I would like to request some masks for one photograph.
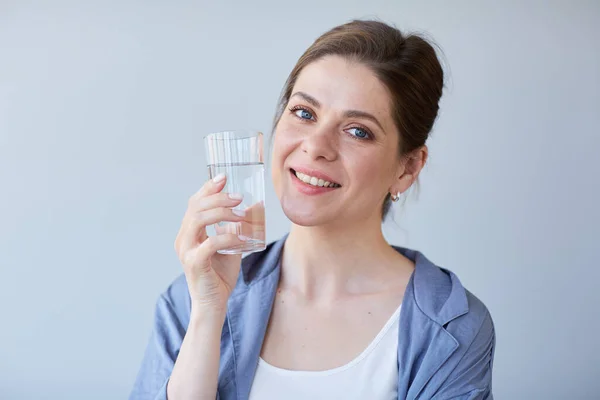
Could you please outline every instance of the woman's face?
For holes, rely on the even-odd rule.
[[[293,223],[304,226],[324,225],[331,223],[359,223],[374,218],[380,219],[383,200],[398,179],[400,160],[398,156],[398,133],[391,115],[390,98],[387,90],[369,68],[357,62],[350,62],[340,56],[329,56],[307,65],[299,75],[288,103],[276,127],[272,163],[272,177],[275,189],[285,214]]]

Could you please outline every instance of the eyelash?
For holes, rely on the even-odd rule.
[[[367,135],[367,137],[363,138],[361,138],[351,134],[348,134],[355,140],[363,141],[366,140],[372,140],[373,136],[373,135],[370,130],[362,126],[358,125],[357,126],[353,126],[348,129],[360,129],[364,131]],[[303,106],[302,106],[296,105],[298,106],[291,107],[289,110],[295,117],[303,121],[311,121],[304,118],[299,117],[295,115],[295,111],[302,110],[314,115],[314,113],[309,109]]]

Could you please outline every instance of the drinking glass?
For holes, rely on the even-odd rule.
[[[222,254],[236,254],[256,252],[265,249],[265,211],[264,204],[265,196],[264,181],[263,136],[262,132],[237,130],[212,133],[205,136],[205,146],[208,165],[208,174],[210,179],[222,173],[226,175],[226,182],[223,192],[241,194],[243,198],[242,202],[232,209],[245,211],[244,221],[240,222],[220,222],[212,226],[216,234],[229,233],[246,236],[247,240],[242,245],[217,251]]]

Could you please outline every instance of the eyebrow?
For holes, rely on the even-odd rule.
[[[370,120],[374,123],[385,133],[385,131],[382,126],[379,122],[376,117],[369,113],[363,111],[357,110],[347,110],[344,115],[348,118],[362,118]],[[316,108],[320,108],[321,104],[318,100],[304,92],[300,91],[293,93],[290,98],[295,96],[299,96],[312,105]]]

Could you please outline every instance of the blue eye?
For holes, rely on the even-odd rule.
[[[299,117],[303,119],[307,119],[309,120],[313,118],[312,114],[307,110],[305,109],[298,109],[293,111]]]
[[[354,135],[353,133],[349,133],[353,136],[360,139],[365,139],[370,138],[370,136],[369,132],[362,128],[358,127],[353,127],[355,128],[350,128],[349,132],[350,131],[354,130],[355,131]]]

